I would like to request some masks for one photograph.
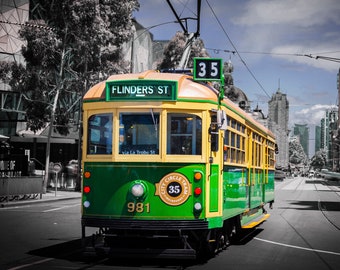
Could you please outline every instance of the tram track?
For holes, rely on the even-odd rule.
[[[284,221],[294,232],[302,241],[305,244],[301,246],[292,245],[276,242],[271,242],[267,240],[255,237],[253,238],[260,241],[286,246],[292,248],[302,249],[314,252],[319,259],[328,269],[332,269],[328,262],[321,255],[321,253],[325,253],[329,251],[315,249],[313,246],[304,235],[303,231],[299,231],[301,230],[295,226],[293,220],[290,220],[289,216],[287,211],[293,210],[296,204],[292,203],[288,203],[290,204],[283,206],[283,210],[278,214]],[[290,191],[292,196],[289,201],[300,202],[300,198],[304,191],[309,190],[304,188],[304,183],[313,184],[313,190],[317,192],[318,196],[318,200],[316,204],[314,204],[316,210],[320,211],[329,224],[339,230],[339,226],[336,225],[327,215],[327,210],[326,205],[322,204],[320,193],[323,190],[319,190],[317,186],[318,183],[313,183],[312,179],[302,178],[298,179],[299,183],[293,184],[294,179],[293,179],[285,184],[280,185],[279,189]],[[328,186],[331,191],[337,191],[329,186]],[[336,193],[338,197],[340,194]],[[335,254],[338,255],[338,253]]]
[[[328,262],[324,259],[310,243],[299,231],[289,220],[284,217],[283,213],[280,214],[281,217],[286,223],[298,236],[301,240],[305,243],[306,247],[301,247],[303,246],[297,247],[292,245],[288,245],[280,243],[282,245],[296,248],[308,250],[314,252],[315,254],[319,259],[328,269],[332,269]],[[266,240],[255,238],[258,240],[262,241],[266,241]],[[287,208],[286,210],[288,210]]]
[[[320,192],[321,192],[317,187],[315,183],[314,185],[315,189],[317,192],[319,198],[318,201],[318,208],[319,210],[327,221],[338,230],[340,230],[340,226],[339,226],[332,221],[326,214],[328,210],[326,204],[323,204],[323,202],[320,197]],[[340,197],[340,192],[328,183],[327,181],[323,180],[322,182],[332,191],[339,197]]]

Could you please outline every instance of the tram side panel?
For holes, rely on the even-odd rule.
[[[249,198],[247,182],[246,183],[247,175],[247,171],[243,168],[237,168],[224,165],[223,184],[223,215],[225,219],[231,218],[244,212],[244,210],[248,208],[248,204]]]

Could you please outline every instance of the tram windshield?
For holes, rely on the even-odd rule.
[[[167,154],[186,155],[200,155],[202,151],[202,122],[201,118],[195,115],[191,114],[183,114],[174,113],[168,114],[167,141]]]
[[[121,113],[119,119],[120,117],[119,130],[119,154],[159,154],[159,113],[153,113],[151,110],[151,113]]]
[[[119,143],[118,147],[112,147],[113,137],[113,114],[109,113],[96,114],[89,117],[88,122],[88,138],[87,153],[93,155],[111,155],[113,148],[118,150],[119,155],[158,155],[160,152],[160,112],[149,112],[123,112],[119,113]],[[202,155],[202,119],[198,116],[194,114],[180,113],[168,113],[166,123],[167,127],[166,144],[166,155]]]
[[[89,118],[88,123],[88,143],[87,154],[112,154],[112,114],[105,113],[103,114],[99,114],[93,115]]]

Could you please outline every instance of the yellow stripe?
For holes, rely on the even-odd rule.
[[[255,227],[269,218],[270,214],[265,214],[260,220],[256,221],[254,221],[245,225],[242,226],[243,230],[244,229],[254,228]]]

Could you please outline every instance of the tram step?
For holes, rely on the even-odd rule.
[[[270,214],[262,214],[260,215],[254,219],[247,223],[243,225],[242,224],[242,229],[249,229],[253,228],[257,226],[269,218]]]

